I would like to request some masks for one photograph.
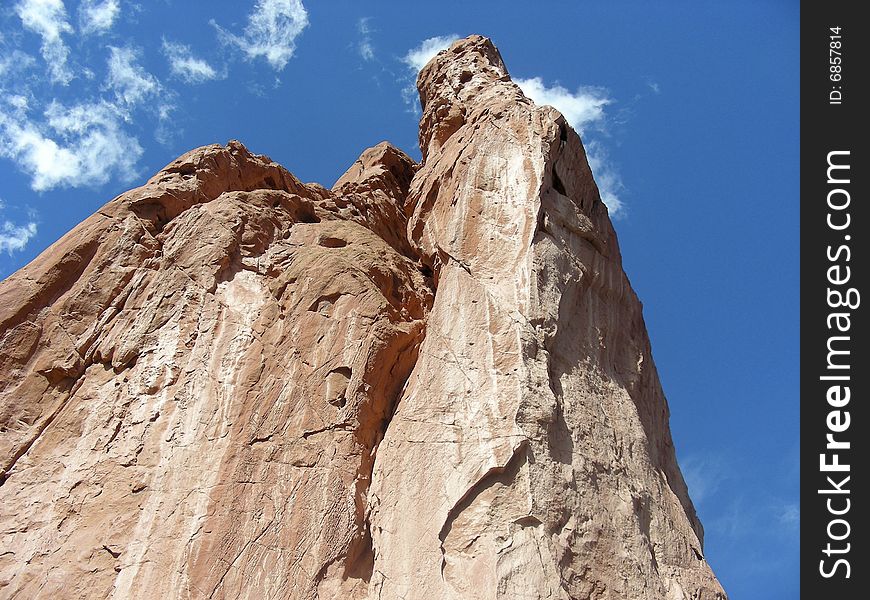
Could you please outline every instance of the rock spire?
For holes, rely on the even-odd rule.
[[[485,37],[471,35],[438,54],[420,73],[422,165],[385,142],[365,151],[331,189],[298,181],[288,170],[234,142],[195,149],[174,161],[143,185],[112,200],[0,286],[0,598],[457,599],[525,598],[714,600],[726,598],[703,555],[703,532],[675,459],[665,400],[652,358],[640,304],[623,271],[617,240],[578,136],[557,110],[533,105],[512,82],[496,47]]]

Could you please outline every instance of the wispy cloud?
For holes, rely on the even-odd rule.
[[[798,527],[800,522],[800,506],[796,503],[785,503],[780,509],[777,516],[780,523],[788,527]]]
[[[437,53],[449,47],[455,41],[460,37],[456,34],[449,34],[447,35],[437,36],[425,39],[417,46],[409,50],[401,60],[413,71],[415,76]]]
[[[153,75],[144,69],[139,63],[140,51],[130,47],[119,48],[109,46],[110,54],[107,61],[108,73],[103,89],[113,92],[116,101],[111,105],[127,121],[132,121],[136,110],[141,109],[157,117],[158,121],[154,129],[155,139],[162,144],[169,144],[175,132],[167,125],[172,112],[176,109],[175,102],[178,95],[171,89],[167,88]]]
[[[358,44],[358,51],[362,59],[366,61],[371,61],[375,58],[374,49],[371,39],[372,30],[369,24],[371,17],[361,17],[358,21],[357,25],[360,36],[360,40]]]
[[[242,36],[226,31],[213,20],[211,22],[224,42],[239,47],[250,61],[263,56],[275,70],[282,70],[295,52],[296,46],[295,41],[308,24],[307,12],[300,0],[258,0],[249,18]]]
[[[205,60],[194,56],[189,46],[177,43],[170,42],[164,39],[162,47],[164,54],[169,62],[172,75],[180,78],[188,83],[195,84],[220,78],[221,74]]]
[[[625,212],[621,196],[625,189],[617,167],[611,159],[604,145],[589,135],[593,131],[604,132],[606,123],[606,107],[613,103],[606,90],[598,87],[582,86],[573,92],[558,84],[547,86],[539,76],[527,79],[519,78],[514,80],[526,96],[537,104],[552,106],[561,112],[576,131],[583,137],[588,160],[600,192],[601,198],[608,208],[611,215],[617,216]]]
[[[5,56],[0,56],[0,76],[11,79],[11,75],[17,75],[26,71],[36,65],[36,59],[32,56],[19,50],[14,50]],[[2,91],[2,85],[0,85],[0,91]]]
[[[16,12],[25,28],[42,37],[41,53],[46,63],[52,82],[66,85],[75,77],[67,65],[69,51],[61,36],[66,33],[72,33],[73,29],[67,20],[67,14],[62,0],[20,0],[15,7]]]
[[[150,112],[153,105],[162,106],[164,93],[154,101],[160,83],[136,64],[136,53],[130,49],[108,48],[105,85],[100,90],[93,75],[89,78],[83,69],[76,100],[63,100],[34,73],[35,59],[17,48],[0,59],[0,158],[11,160],[29,179],[32,190],[44,191],[56,188],[84,186],[96,187],[114,178],[127,182],[136,175],[136,166],[143,152],[136,136],[124,130],[134,118],[133,107],[146,99],[153,101],[143,108]],[[65,46],[59,50],[52,46],[53,41],[60,43],[60,33],[73,31],[67,22],[63,2],[19,2],[15,7],[24,28],[40,32],[44,39],[43,54],[48,61],[53,51],[62,67],[69,55]],[[4,246],[6,250],[18,248],[33,236],[32,218],[13,218],[0,215],[0,223],[4,228]]]
[[[104,0],[100,2],[97,0],[84,0],[78,9],[79,21],[79,29],[84,35],[105,33],[110,30],[120,13],[120,6],[118,0]]]
[[[715,540],[716,547],[750,548],[750,554],[741,554],[742,570],[775,571],[794,559],[781,554],[771,554],[768,550],[785,542],[789,545],[797,542],[799,535],[800,509],[796,486],[793,495],[784,497],[777,483],[768,478],[755,479],[747,473],[746,462],[750,457],[740,455],[718,454],[702,454],[681,458],[679,462],[690,493],[705,527],[707,541]],[[797,474],[780,473],[785,479],[796,478]]]
[[[157,94],[160,89],[160,85],[157,79],[138,64],[139,53],[135,49],[128,47],[123,48],[109,47],[110,53],[108,60],[108,74],[106,82],[106,88],[113,91],[118,101],[128,106],[135,106],[152,96]]]
[[[700,456],[694,455],[680,460],[681,470],[689,490],[690,495],[694,503],[699,506],[716,493],[721,485],[731,476],[731,470],[723,458],[719,456],[711,455]]]
[[[67,107],[54,100],[46,109],[42,120],[33,120],[29,114],[25,103],[6,102],[6,106],[0,105],[0,155],[13,160],[31,177],[31,186],[36,192],[53,188],[88,185],[93,186],[105,183],[114,175],[127,182],[135,176],[135,166],[143,151],[137,140],[122,130],[123,115],[119,109],[108,102],[82,103]]]
[[[601,143],[596,140],[587,138],[585,144],[587,159],[598,187],[602,202],[606,205],[611,216],[620,217],[625,214],[625,206],[621,199],[625,189],[617,164],[611,158],[609,152]]]
[[[13,252],[23,250],[31,238],[35,236],[37,232],[37,224],[34,219],[36,213],[31,211],[30,217],[24,225],[14,223],[3,215],[6,208],[6,204],[2,198],[0,198],[0,252],[5,252],[11,256]]]
[[[402,78],[405,82],[401,90],[402,99],[408,107],[408,111],[418,116],[420,111],[416,86],[416,79],[419,72],[437,53],[448,47],[460,37],[456,34],[446,34],[425,39],[416,46],[407,51],[401,59],[407,69],[406,75]]]
[[[29,222],[23,225],[17,225],[5,219],[0,227],[0,252],[5,252],[10,255],[15,251],[19,251],[24,249],[31,238],[35,236],[37,232],[37,226],[35,222]]]

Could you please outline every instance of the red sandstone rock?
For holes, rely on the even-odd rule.
[[[267,158],[250,154],[239,142],[196,149],[173,162],[144,185],[113,200],[0,286],[0,523],[0,596],[36,598],[469,598],[716,599],[725,596],[702,555],[702,531],[675,459],[668,424],[668,409],[655,371],[639,303],[622,269],[617,241],[577,135],[554,108],[534,106],[511,81],[494,45],[474,35],[436,56],[420,74],[422,167],[385,142],[365,151],[330,190],[301,182]]]

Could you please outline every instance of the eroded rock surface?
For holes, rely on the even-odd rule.
[[[616,237],[593,180],[580,139],[555,109],[533,105],[510,80],[498,52],[488,39],[472,35],[439,54],[420,72],[422,166],[385,142],[365,151],[331,189],[301,182],[266,157],[251,154],[239,142],[196,149],[173,162],[143,186],[116,198],[0,286],[0,598],[397,598],[717,599],[725,596],[702,555],[702,530],[676,463],[665,401],[655,370],[639,303],[623,271]]]

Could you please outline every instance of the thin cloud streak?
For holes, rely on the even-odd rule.
[[[170,42],[164,39],[162,46],[163,52],[169,62],[172,75],[181,79],[190,84],[196,84],[225,77],[225,73],[221,74],[205,60],[194,56],[189,46],[177,43]]]
[[[358,21],[357,27],[361,38],[358,47],[358,51],[361,58],[366,61],[372,61],[375,57],[374,48],[372,44],[371,37],[372,30],[369,24],[371,17],[361,17]]]
[[[62,0],[21,0],[15,7],[16,12],[25,28],[38,35],[42,38],[41,51],[42,56],[46,63],[52,83],[66,85],[75,77],[67,65],[69,50],[63,40],[62,35],[72,33],[73,29],[67,20],[67,14]]]

